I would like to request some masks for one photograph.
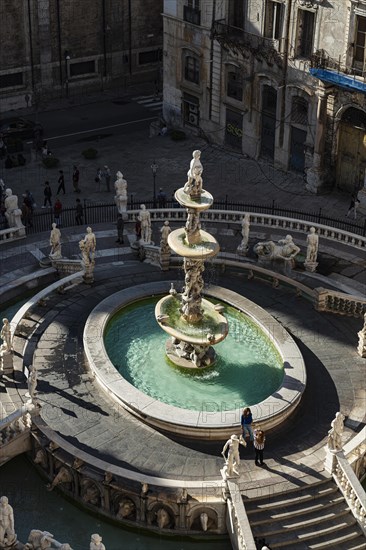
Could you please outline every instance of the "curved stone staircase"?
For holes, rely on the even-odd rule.
[[[245,507],[253,534],[257,539],[265,539],[272,549],[279,548],[289,550],[321,549],[330,548],[334,550],[355,550],[366,549],[366,538],[333,479],[326,479],[321,481],[282,493],[244,500]]]

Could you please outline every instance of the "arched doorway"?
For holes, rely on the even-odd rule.
[[[339,125],[337,161],[336,180],[337,187],[352,192],[359,189],[363,184],[366,166],[366,113],[359,109],[350,106],[343,114]]]

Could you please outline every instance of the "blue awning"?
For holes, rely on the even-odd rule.
[[[313,68],[309,70],[311,75],[317,78],[322,81],[332,84],[336,85],[347,90],[357,91],[362,93],[366,93],[366,83],[347,75],[326,69],[321,69]]]

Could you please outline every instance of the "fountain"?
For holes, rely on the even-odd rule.
[[[204,264],[205,260],[218,254],[219,250],[219,245],[214,237],[201,229],[200,218],[200,212],[209,209],[213,202],[213,196],[202,188],[202,175],[203,169],[200,159],[201,152],[197,150],[193,152],[188,174],[188,180],[183,188],[178,189],[175,194],[176,201],[187,209],[187,220],[184,229],[178,229],[168,234],[168,243],[172,250],[184,258],[185,285],[181,293],[176,292],[173,285],[168,296],[163,297],[157,304],[155,310],[155,317],[161,328],[171,336],[166,345],[166,354],[174,364],[184,368],[201,368],[211,366],[215,363],[215,352],[213,346],[222,341],[228,334],[228,324],[226,319],[222,314],[223,306],[219,305],[215,306],[210,302],[202,297]],[[193,324],[195,328],[193,337],[191,328]]]

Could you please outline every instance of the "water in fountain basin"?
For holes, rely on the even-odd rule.
[[[214,366],[208,370],[189,372],[173,366],[166,357],[165,352],[166,335],[156,323],[154,311],[157,298],[140,301],[121,310],[109,321],[104,337],[105,347],[112,362],[127,381],[144,393],[165,403],[190,410],[227,410],[260,402],[277,390],[281,384],[284,373],[281,358],[271,342],[261,330],[242,313],[231,307],[225,305],[225,314],[229,322],[229,334],[226,339],[215,347],[218,359]]]

